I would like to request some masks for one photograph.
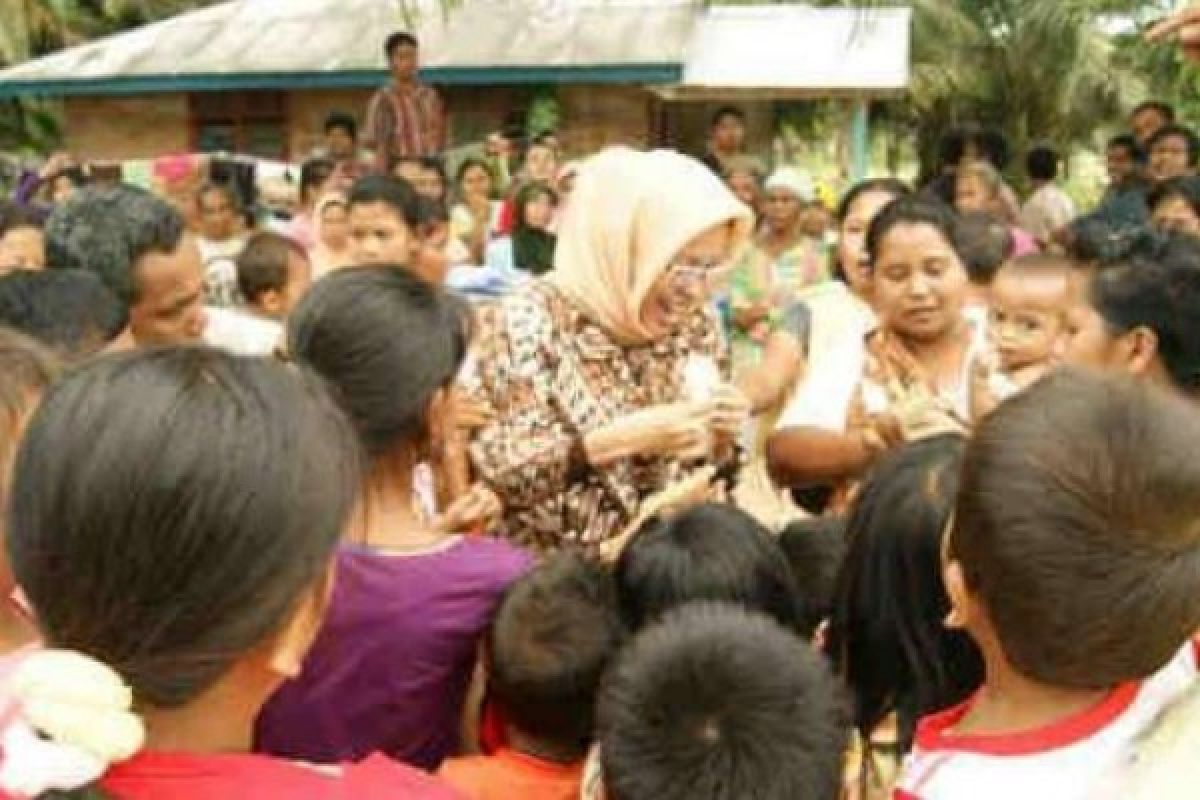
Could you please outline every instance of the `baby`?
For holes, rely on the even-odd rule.
[[[1051,367],[1059,338],[1063,332],[1064,315],[1070,296],[1071,262],[1064,258],[1050,255],[1028,255],[1009,261],[998,270],[991,286],[988,325],[989,338],[996,355],[999,378],[991,388],[998,401],[1029,386],[1043,376]]]

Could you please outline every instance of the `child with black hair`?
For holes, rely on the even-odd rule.
[[[420,245],[418,228],[419,200],[411,186],[401,180],[383,175],[373,175],[362,179],[353,186],[347,199],[352,259],[357,266],[380,265],[408,268],[413,264]]]
[[[1001,400],[1035,382],[1054,366],[1065,328],[1065,316],[1070,303],[1071,278],[1074,268],[1071,261],[1063,257],[1037,254],[1014,259],[999,269],[992,284],[987,330],[995,354],[997,371],[987,387],[994,400]]]
[[[328,381],[356,427],[368,460],[360,514],[354,520],[337,555],[338,575],[328,615],[300,675],[274,695],[259,718],[257,747],[264,752],[315,762],[355,759],[377,750],[409,763],[433,769],[459,748],[461,719],[480,641],[506,588],[530,567],[530,556],[503,540],[463,534],[476,521],[499,513],[496,497],[478,486],[457,499],[438,519],[429,519],[415,495],[417,465],[427,463],[440,475],[457,431],[457,400],[453,385],[467,350],[468,328],[463,303],[405,270],[367,267],[339,270],[316,283],[287,321],[288,357],[312,368]]]
[[[575,554],[563,554],[552,558],[515,583],[506,594],[496,614],[487,640],[486,659],[490,700],[506,724],[507,746],[492,754],[451,759],[443,764],[438,774],[470,800],[574,800],[579,797],[585,759],[593,738],[595,698],[605,669],[617,651],[623,635],[608,576],[601,567]]]
[[[981,649],[986,667],[984,687],[963,704],[921,720],[900,783],[899,798],[944,799],[1128,797],[1118,786],[1134,763],[1138,738],[1197,684],[1200,647],[1192,640],[1200,626],[1200,533],[1195,522],[1200,516],[1200,416],[1187,400],[1145,385],[1061,369],[1000,407],[977,428],[967,450],[954,518],[944,545],[944,581],[953,606],[945,624],[966,631]]]
[[[766,614],[799,636],[809,634],[802,622],[802,611],[796,579],[774,537],[754,517],[730,505],[702,504],[672,516],[653,516],[635,533],[619,556],[614,572],[619,609],[628,628],[637,631],[679,606],[699,600],[727,602]]]
[[[977,648],[963,632],[947,630],[942,623],[951,606],[940,577],[941,538],[951,516],[965,444],[959,435],[942,435],[910,444],[888,455],[873,469],[850,509],[845,532],[848,548],[838,574],[825,649],[837,671],[854,695],[855,745],[846,778],[849,800],[871,800],[889,796],[903,756],[910,748],[918,718],[961,701],[983,681],[983,666]]]
[[[314,376],[269,360],[237,358],[204,347],[149,350],[97,360],[72,372],[47,393],[25,432],[14,472],[8,545],[14,572],[35,616],[46,647],[26,657],[7,684],[16,708],[3,722],[0,797],[147,800],[206,798],[448,798],[454,795],[434,779],[380,757],[323,769],[249,754],[254,716],[275,686],[298,671],[327,605],[333,550],[359,496],[357,448],[349,425]]]
[[[847,549],[845,518],[835,515],[794,519],[778,534],[778,542],[795,576],[801,606],[800,631],[806,638],[811,638],[816,646],[823,648],[823,638],[826,634],[825,626],[833,609],[837,576]]]
[[[244,301],[251,311],[264,318],[276,321],[284,320],[312,284],[312,267],[306,252],[300,244],[282,235],[269,232],[260,232],[251,237],[236,261],[238,287]]]
[[[598,705],[598,733],[605,796],[610,800],[829,800],[838,797],[847,725],[839,687],[820,656],[768,617],[726,605],[702,603],[681,608],[640,634],[618,657],[604,683]]]
[[[77,363],[103,351],[123,350],[133,348],[127,307],[94,273],[73,269],[53,269],[37,272],[22,271],[0,277],[0,326],[7,326],[34,338],[69,363]]]
[[[1003,264],[1011,258],[1015,247],[1011,228],[992,212],[973,211],[961,214],[957,232],[957,248],[970,283],[964,305],[963,313],[978,330],[984,330],[986,326],[991,286],[997,272]]]

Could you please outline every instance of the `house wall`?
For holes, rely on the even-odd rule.
[[[188,107],[185,93],[115,97],[71,97],[64,100],[65,148],[85,160],[120,160],[144,158],[166,153],[186,152],[189,146]]]
[[[87,160],[125,160],[188,151],[191,146],[188,95],[181,93],[115,97],[77,97],[64,100],[66,149]],[[557,91],[563,125],[561,132],[568,158],[589,153],[605,145],[620,143],[642,146],[654,144],[654,101],[651,94],[638,86],[560,86]],[[531,87],[505,86],[487,87],[461,86],[442,89],[450,116],[452,145],[478,142],[489,132],[502,126],[507,116],[522,119],[535,91]],[[287,140],[290,159],[299,161],[321,143],[324,118],[333,110],[349,111],[362,123],[372,90],[298,90],[287,95]]]

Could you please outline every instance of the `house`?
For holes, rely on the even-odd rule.
[[[843,97],[857,104],[861,127],[867,100],[903,91],[907,85],[910,12],[906,8],[865,11],[775,5],[716,7],[690,0],[276,0],[231,0],[0,71],[0,97],[38,95],[62,98],[67,149],[89,160],[125,160],[172,152],[236,152],[282,160],[300,160],[319,143],[323,118],[334,109],[362,115],[372,91],[386,81],[382,41],[393,30],[412,30],[422,42],[422,79],[438,86],[447,100],[453,143],[475,142],[510,119],[522,120],[533,102],[549,101],[556,109],[567,150],[580,154],[614,142],[701,148],[708,114],[717,103],[737,102],[749,111],[751,142],[765,146],[771,134],[772,104],[783,99]]]

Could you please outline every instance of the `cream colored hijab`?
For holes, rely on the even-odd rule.
[[[654,284],[671,265],[672,260],[689,241],[715,225],[733,223],[735,249],[752,234],[753,215],[708,168],[697,161],[672,151],[642,152],[623,147],[611,147],[583,162],[559,229],[554,271],[549,279],[590,318],[622,344],[645,344],[654,337],[641,323],[641,306]]]

